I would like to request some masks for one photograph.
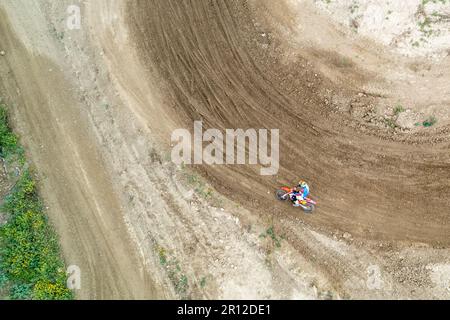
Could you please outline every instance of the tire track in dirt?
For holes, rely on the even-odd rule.
[[[203,120],[205,128],[279,128],[281,135],[281,168],[277,177],[258,177],[255,169],[244,166],[199,167],[199,171],[212,181],[215,187],[229,197],[264,215],[287,215],[293,219],[299,215],[298,211],[275,203],[271,192],[280,184],[293,183],[301,176],[311,181],[313,194],[319,198],[320,205],[316,215],[301,217],[313,226],[333,230],[339,229],[367,239],[394,240],[409,240],[448,245],[450,230],[449,217],[450,163],[447,143],[431,145],[411,145],[379,138],[376,132],[362,133],[350,123],[348,117],[334,113],[326,106],[321,95],[325,87],[334,90],[351,90],[351,88],[338,88],[322,77],[300,56],[295,62],[283,62],[277,57],[276,38],[265,51],[258,44],[259,34],[252,24],[253,14],[245,1],[140,1],[129,2],[129,21],[135,42],[141,53],[142,62],[154,73],[163,78],[168,101],[161,113],[175,120],[181,127],[192,128],[193,120]]]

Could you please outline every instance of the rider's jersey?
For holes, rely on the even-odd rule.
[[[307,185],[301,190],[300,195],[304,198],[305,198],[309,195],[310,191],[309,186]]]
[[[291,197],[292,200],[295,201],[297,197],[305,198],[310,194],[310,190],[308,185],[307,185],[304,187],[300,189],[302,190],[298,191],[293,191]]]

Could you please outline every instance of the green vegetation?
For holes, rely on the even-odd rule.
[[[423,121],[422,125],[425,127],[430,127],[434,125],[435,123],[436,125],[437,119],[433,116],[430,117],[424,121]]]
[[[422,5],[424,6],[429,3],[434,3],[434,4],[438,3],[445,4],[443,5],[450,3],[450,0],[422,0]]]
[[[398,121],[399,116],[401,113],[406,111],[406,110],[402,105],[398,104],[393,109],[393,116],[388,118],[384,118],[384,122],[386,126],[392,129],[394,129],[398,128],[397,119]]]
[[[397,105],[397,107],[396,105],[394,109],[393,113],[394,111],[394,116],[398,116],[401,113],[405,111],[405,110],[402,105]]]
[[[46,217],[36,189],[36,184],[29,170],[25,168],[24,152],[16,137],[8,126],[8,119],[5,107],[0,105],[0,157],[8,164],[12,164],[21,168],[20,172],[15,185],[11,192],[6,197],[1,207],[2,214],[6,216],[7,222],[0,226],[0,294],[10,299],[60,300],[73,298],[72,292],[66,287],[66,277],[64,265],[61,258],[56,234],[49,224]]]
[[[421,4],[419,7],[418,12],[419,20],[418,25],[422,34],[422,36],[419,40],[414,42],[412,46],[418,47],[422,41],[422,43],[427,42],[426,38],[428,38],[434,34],[438,33],[440,30],[433,30],[433,26],[440,22],[440,21],[448,19],[448,16],[444,14],[440,14],[436,11],[428,15],[426,12],[425,8],[429,3],[446,5],[450,3],[450,0],[422,0]]]
[[[387,126],[392,129],[394,129],[398,127],[397,122],[396,124],[396,119],[389,118],[385,118],[384,121],[386,125]]]
[[[192,186],[194,189],[194,191],[204,199],[207,200],[211,200],[211,199],[213,195],[213,190],[209,187],[206,184],[197,174],[188,174],[187,176],[187,180],[188,184]]]
[[[280,248],[281,246],[281,237],[279,238],[276,234],[273,226],[270,226],[265,232],[260,235],[261,238],[265,238],[269,237],[273,242],[276,248]]]
[[[415,123],[415,127],[416,126],[430,127],[437,123],[437,121],[436,117],[432,116],[430,116],[430,117],[423,121],[424,122],[419,122]]]
[[[0,157],[8,163],[18,162],[22,167],[25,163],[24,150],[20,145],[17,138],[9,127],[8,122],[7,112],[4,105],[0,105]]]
[[[174,288],[176,293],[183,299],[188,299],[189,283],[187,276],[183,273],[178,260],[174,257],[170,257],[167,252],[163,247],[158,247],[158,252],[160,264],[164,267],[167,273],[168,277],[172,284]]]
[[[200,286],[201,288],[205,288],[205,287],[207,283],[207,279],[206,277],[202,277],[200,281]]]

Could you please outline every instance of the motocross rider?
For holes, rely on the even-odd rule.
[[[304,199],[309,195],[310,191],[308,184],[305,181],[301,180],[297,186],[293,188],[293,192],[290,195],[294,207],[299,207]]]

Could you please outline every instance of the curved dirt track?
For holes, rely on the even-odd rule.
[[[218,128],[279,128],[281,137],[280,153],[281,167],[278,176],[267,178],[259,176],[254,168],[239,166],[198,167],[218,190],[263,215],[298,217],[298,212],[274,201],[271,191],[281,184],[292,184],[301,176],[311,182],[313,193],[321,203],[315,215],[301,217],[313,226],[346,231],[366,239],[389,240],[411,240],[435,244],[450,244],[450,196],[450,160],[448,143],[433,144],[425,143],[413,145],[389,140],[375,130],[363,132],[345,115],[334,113],[321,96],[324,88],[337,91],[351,92],[351,88],[340,88],[322,77],[301,57],[289,62],[278,60],[277,38],[266,44],[252,22],[254,15],[245,1],[139,1],[129,2],[129,22],[143,61],[152,74],[162,78],[167,96],[166,108],[159,111],[177,122],[180,127],[191,128],[194,120],[203,120],[205,127]],[[269,46],[265,51],[258,40]]]

